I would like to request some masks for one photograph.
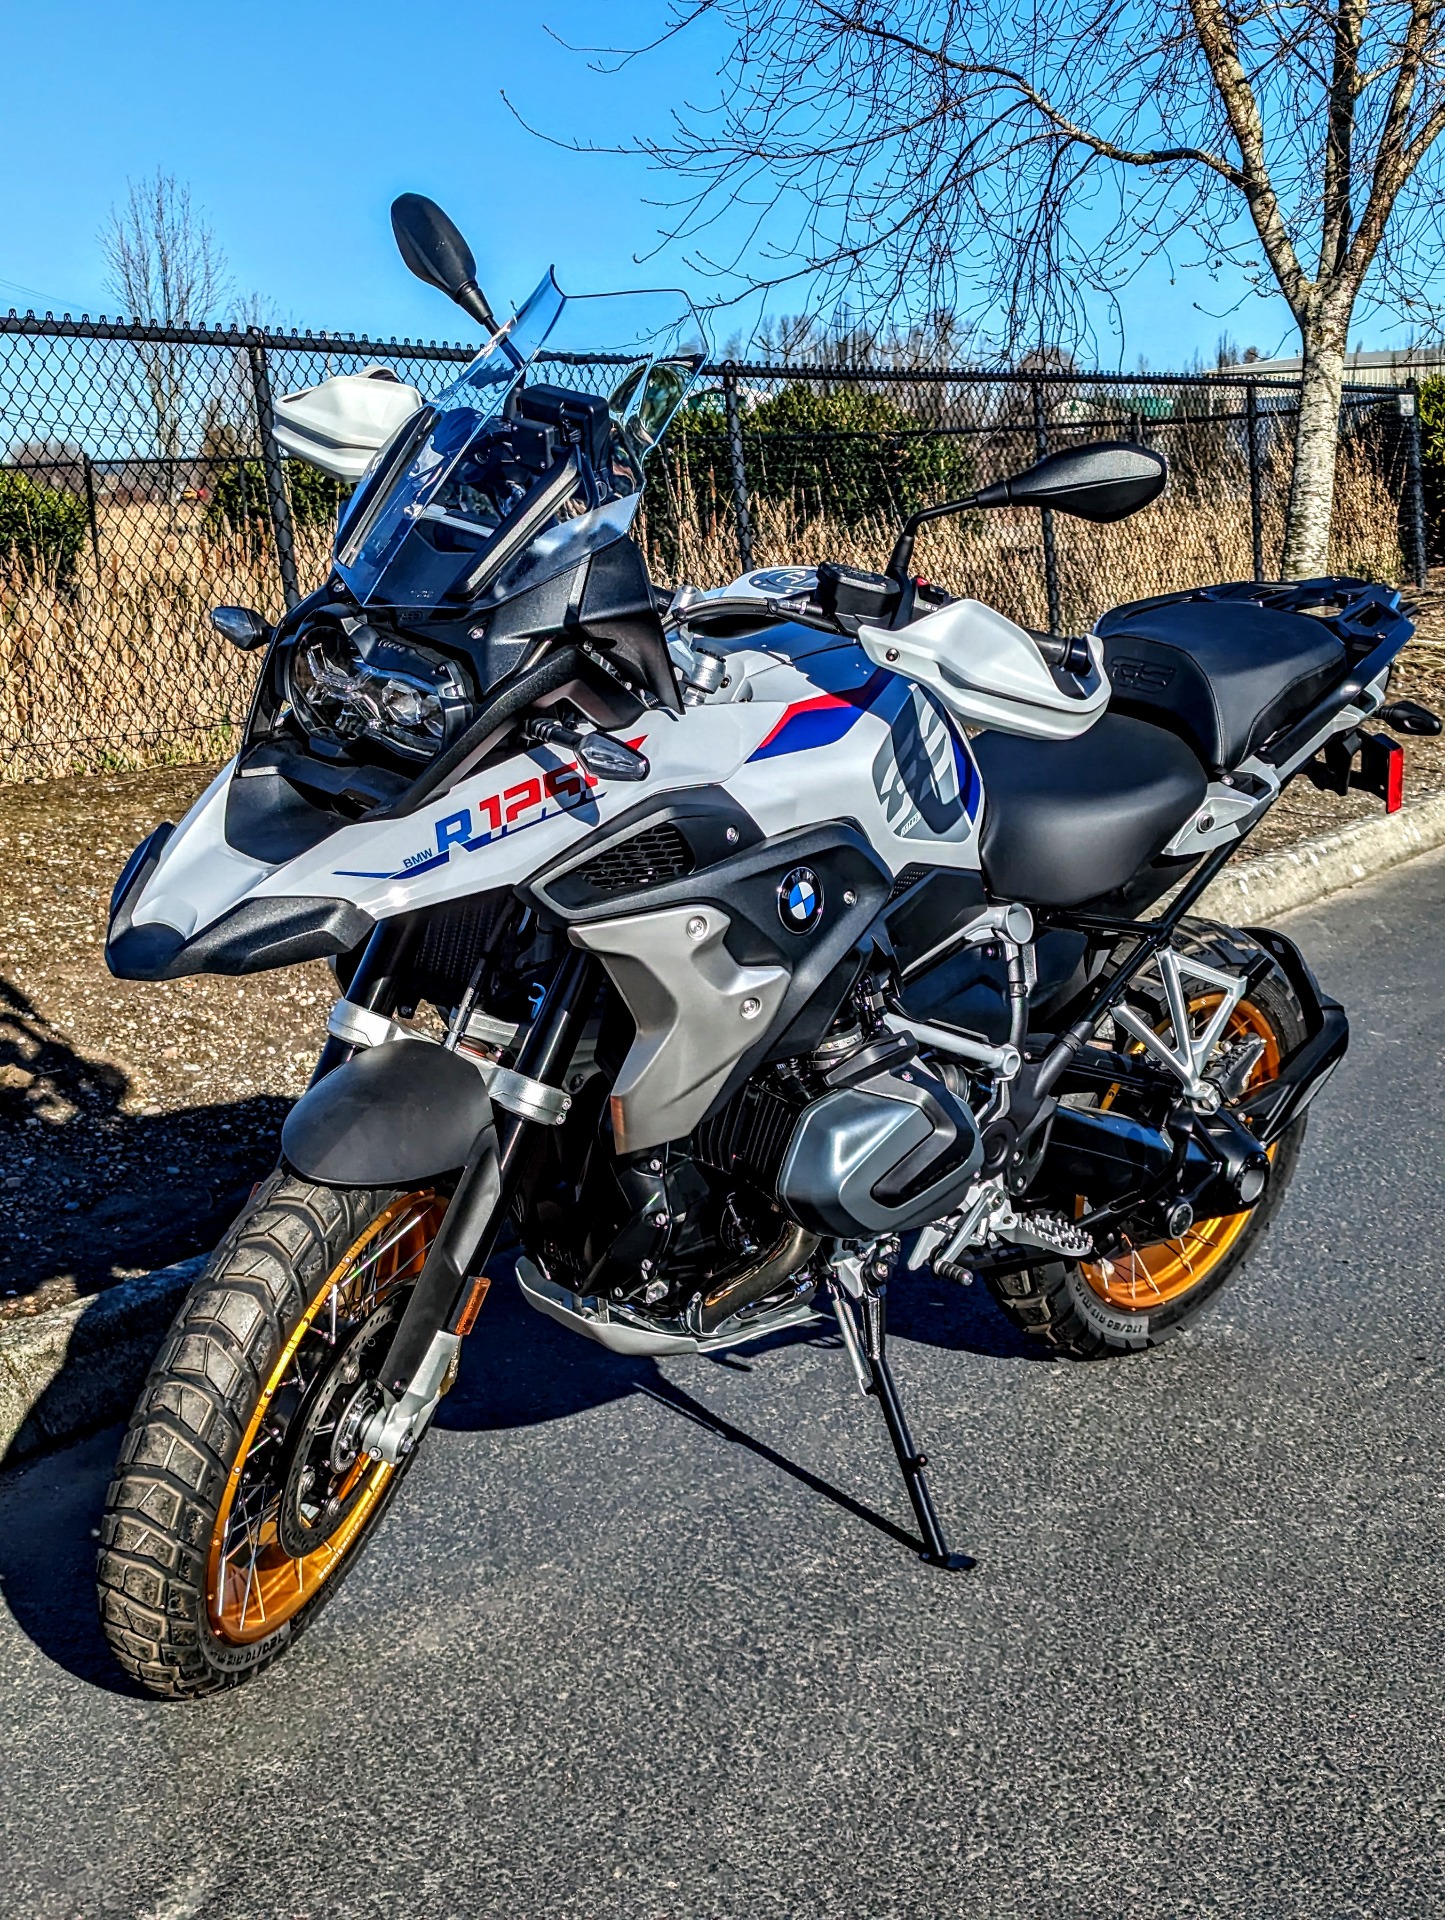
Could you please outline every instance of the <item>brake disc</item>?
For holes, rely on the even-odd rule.
[[[399,1296],[386,1299],[340,1343],[334,1358],[311,1387],[291,1423],[287,1437],[289,1458],[277,1514],[277,1536],[285,1552],[299,1559],[315,1551],[338,1531],[363,1495],[366,1478],[358,1440],[362,1425],[380,1399],[374,1374],[402,1312],[405,1300]]]

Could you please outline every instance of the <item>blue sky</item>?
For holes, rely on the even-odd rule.
[[[0,117],[0,306],[110,311],[97,232],[127,183],[160,167],[187,181],[225,249],[238,290],[266,295],[283,323],[432,338],[465,336],[467,325],[443,297],[410,278],[395,254],[386,213],[393,195],[408,188],[433,194],[471,238],[487,289],[498,306],[520,299],[553,260],[564,287],[579,291],[630,285],[682,284],[703,299],[713,290],[690,276],[675,253],[638,268],[631,257],[654,246],[664,185],[641,161],[562,152],[527,133],[501,102],[502,87],[534,124],[600,141],[664,130],[671,100],[706,93],[717,44],[698,34],[607,76],[553,40],[645,39],[662,13],[662,0],[473,0],[472,6],[251,0],[249,4],[0,0],[6,79]],[[1154,264],[1135,287],[1125,343],[1099,341],[1104,363],[1175,367],[1197,351],[1210,361],[1221,329],[1266,351],[1294,349],[1287,313],[1278,301],[1218,319],[1230,296],[1203,278]]]

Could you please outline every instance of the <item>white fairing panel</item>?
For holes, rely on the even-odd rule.
[[[602,823],[652,797],[706,785],[723,786],[769,836],[832,820],[856,822],[891,873],[918,861],[978,870],[982,792],[965,739],[930,695],[890,672],[874,670],[859,648],[843,642],[800,666],[777,654],[744,648],[730,654],[729,688],[676,718],[656,711],[638,720],[626,736],[651,762],[645,782],[607,782],[584,771],[571,755],[540,745],[463,779],[407,817],[344,825],[305,854],[269,868],[242,855],[225,841],[224,818],[231,768],[201,797],[169,841],[133,908],[134,924],[165,923],[191,936],[248,897],[297,896],[349,900],[375,919],[526,880]]]
[[[1085,682],[1052,671],[1030,634],[1001,613],[977,601],[964,598],[896,630],[863,626],[858,641],[870,659],[932,691],[958,721],[1039,740],[1071,740],[1090,728],[1107,707],[1111,687],[1103,671],[1101,643],[1092,637],[1087,641],[1094,669]]]
[[[304,459],[345,483],[360,481],[377,453],[423,402],[417,388],[398,381],[390,369],[377,365],[357,373],[335,376],[313,387],[276,398],[274,438],[284,451]]]

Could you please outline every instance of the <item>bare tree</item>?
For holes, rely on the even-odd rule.
[[[135,319],[169,329],[193,328],[210,321],[231,293],[224,256],[210,227],[193,204],[189,187],[159,170],[142,182],[129,182],[126,201],[112,210],[100,237],[107,265],[106,287]],[[181,455],[187,417],[197,410],[192,393],[196,357],[194,347],[167,341],[138,342],[133,350],[140,375],[141,397],[154,423],[156,452],[171,462]]]
[[[925,321],[901,325],[861,319],[842,307],[825,318],[806,312],[763,319],[748,339],[739,334],[729,341],[726,351],[733,358],[755,355],[784,366],[840,368],[862,371],[884,367],[897,371],[942,370],[956,365],[973,347],[950,311],[929,315]]]
[[[1282,570],[1296,578],[1326,567],[1344,356],[1351,321],[1361,300],[1421,319],[1445,221],[1439,139],[1445,121],[1444,0],[1163,0],[1147,9],[1127,0],[670,0],[664,38],[709,20],[728,42],[718,97],[678,109],[668,138],[636,144],[675,181],[665,237],[690,243],[695,266],[744,274],[755,287],[805,279],[825,302],[862,292],[880,312],[938,310],[969,294],[1007,347],[1079,337],[1088,294],[1119,302],[1145,259],[1193,245],[1198,255],[1182,263],[1212,274],[1241,268],[1256,291],[1282,293],[1301,332],[1304,373]],[[743,244],[728,258],[708,253],[706,236],[741,204],[751,214]]]

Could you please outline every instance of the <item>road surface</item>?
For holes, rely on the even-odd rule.
[[[228,1920],[795,1920],[951,1916],[1418,1916],[1445,1912],[1441,1663],[1445,1276],[1441,1084],[1445,972],[1445,854],[1294,917],[1289,928],[1352,1014],[1354,1047],[1317,1109],[1303,1168],[1266,1248],[1195,1332],[1150,1355],[1083,1368],[1031,1358],[981,1295],[923,1279],[894,1289],[895,1365],[952,1534],[980,1563],[957,1577],[926,1570],[885,1529],[907,1518],[881,1424],[835,1345],[796,1335],[747,1361],[628,1363],[573,1339],[495,1288],[460,1384],[386,1528],[315,1631],[255,1686],[202,1705],[164,1706],[125,1692],[93,1625],[89,1564],[114,1431],[8,1476],[0,1487],[0,1907],[6,1915]]]

